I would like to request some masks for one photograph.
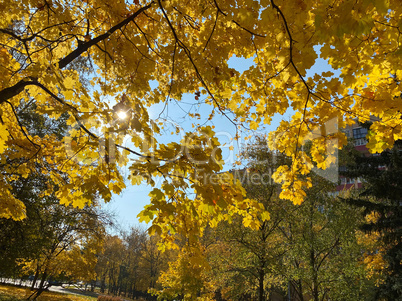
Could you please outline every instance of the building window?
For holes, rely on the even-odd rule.
[[[354,141],[354,145],[356,146],[365,145],[367,144],[367,140],[364,138],[358,138],[360,139],[355,139]]]
[[[356,182],[355,179],[351,178],[342,178],[340,179],[340,183],[341,185],[350,184],[354,184]]]
[[[348,170],[346,166],[339,166],[339,171],[342,172],[346,172]]]
[[[350,131],[346,129],[342,129],[344,130],[341,130],[346,136],[347,137],[349,138],[350,136]]]
[[[355,139],[366,138],[368,132],[366,128],[356,128],[354,129],[353,130],[353,138]]]

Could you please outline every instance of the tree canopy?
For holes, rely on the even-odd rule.
[[[270,147],[292,158],[292,165],[279,167],[273,178],[282,184],[281,197],[300,204],[305,196],[304,189],[312,184],[308,176],[314,165],[325,169],[334,159],[334,148],[326,147],[328,141],[337,140],[336,147],[342,147],[347,139],[343,133],[324,129],[327,122],[336,118],[339,129],[357,120],[363,122],[372,115],[380,118],[371,125],[368,147],[374,152],[381,152],[402,137],[400,91],[399,83],[402,77],[400,36],[402,23],[402,3],[398,0],[327,1],[318,0],[235,0],[195,1],[163,0],[126,2],[121,0],[69,0],[4,0],[0,5],[3,16],[0,21],[0,161],[1,217],[21,219],[26,215],[23,203],[12,195],[10,183],[20,176],[27,177],[38,164],[59,188],[55,193],[62,203],[83,207],[96,194],[107,201],[126,186],[120,167],[129,166],[131,183],[138,184],[144,181],[153,186],[157,176],[164,182],[150,193],[151,202],[142,213],[142,220],[153,220],[152,230],[162,234],[180,232],[193,236],[207,223],[230,218],[231,213],[241,212],[257,216],[260,209],[256,203],[243,198],[244,191],[239,183],[233,184],[231,175],[219,173],[223,165],[219,142],[209,120],[218,114],[229,120],[235,129],[242,127],[254,130],[261,124],[269,124],[275,114],[293,113],[291,120],[282,122],[269,138]],[[157,138],[163,133],[163,120],[150,118],[149,109],[156,104],[180,103],[185,93],[194,93],[194,106],[204,103],[211,105],[211,114],[205,117],[190,111],[187,117],[194,119],[194,129],[184,134],[181,142],[160,143]],[[20,122],[17,111],[33,104],[36,112],[54,118],[68,113],[69,132],[62,141],[50,132],[44,136],[33,135]],[[331,70],[308,78],[306,73],[321,57],[340,74],[337,78]],[[234,56],[253,60],[252,66],[242,72],[228,66],[228,60]],[[309,138],[311,158],[304,153],[303,146]],[[123,109],[127,117],[119,122],[117,113]],[[123,146],[124,137],[130,137],[130,146]],[[321,128],[318,135],[308,136],[316,128]]]
[[[385,281],[381,284],[377,290],[377,298],[384,298],[388,300],[398,299],[402,292],[402,279],[401,274],[402,266],[401,262],[402,254],[402,229],[401,225],[402,217],[401,199],[402,191],[402,185],[400,176],[402,163],[401,150],[401,141],[397,141],[393,149],[385,151],[378,156],[367,157],[356,154],[352,157],[355,164],[349,164],[347,170],[344,172],[345,176],[362,179],[364,186],[359,192],[348,196],[345,200],[351,204],[358,207],[364,208],[364,213],[366,217],[366,223],[362,225],[362,229],[367,232],[379,236],[378,240],[380,244],[376,253],[380,253],[384,261],[384,273],[386,277]]]

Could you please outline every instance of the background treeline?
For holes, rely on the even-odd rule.
[[[139,227],[117,236],[106,233],[114,219],[100,209],[97,193],[92,194],[93,202],[81,208],[61,205],[57,193],[58,187],[43,172],[35,172],[36,164],[48,164],[49,169],[58,167],[50,159],[32,163],[30,175],[15,175],[12,183],[14,195],[24,203],[28,217],[22,220],[0,219],[0,278],[31,279],[32,294],[29,298],[36,299],[49,284],[81,282],[89,289],[103,293],[135,299],[184,300],[291,300],[295,301],[352,300],[398,300],[402,294],[401,275],[401,176],[402,157],[398,148],[374,157],[363,157],[351,149],[341,156],[346,176],[363,180],[363,189],[335,194],[335,185],[318,176],[311,178],[312,187],[305,191],[306,197],[302,204],[296,205],[279,198],[280,187],[269,178],[276,167],[287,163],[287,158],[269,151],[264,139],[256,139],[254,144],[249,145],[242,158],[247,168],[235,172],[242,179],[246,197],[254,200],[257,208],[261,208],[259,221],[233,214],[231,219],[223,220],[214,227],[206,227],[201,238],[172,235],[176,248],[162,252],[164,242]],[[62,136],[66,127],[63,118],[56,121],[28,112],[21,112],[20,117],[26,128],[37,135]],[[69,185],[71,180],[60,171],[60,177]],[[191,234],[191,224],[187,229]],[[19,165],[25,162],[12,162]]]
[[[130,232],[121,236],[116,236],[106,235],[103,250],[98,256],[98,261],[95,269],[96,275],[96,282],[99,287],[101,293],[107,293],[112,295],[121,296],[132,298],[143,297],[149,299],[154,299],[147,293],[149,289],[156,288],[156,283],[161,271],[166,269],[169,259],[169,252],[162,253],[157,247],[157,237],[150,237],[146,231],[138,228],[132,228]]]
[[[160,299],[173,300],[288,300],[297,301],[312,300],[316,301],[329,300],[401,300],[402,293],[400,244],[401,236],[401,185],[400,180],[402,156],[399,149],[387,150],[380,156],[367,157],[355,150],[351,144],[340,157],[340,163],[345,171],[343,175],[358,178],[363,182],[363,188],[336,193],[337,183],[332,183],[319,176],[312,177],[312,187],[306,191],[306,200],[298,206],[279,198],[280,187],[268,178],[276,167],[287,162],[287,158],[269,151],[263,138],[257,139],[242,156],[248,167],[236,173],[238,177],[249,180],[243,183],[247,196],[259,202],[270,216],[268,221],[262,219],[254,225],[247,218],[235,215],[232,220],[223,221],[213,228],[207,227],[202,238],[198,241],[183,240],[177,260],[169,264],[169,269],[158,279],[164,289],[158,292]]]
[[[151,300],[156,299],[147,292],[151,288],[157,288],[156,282],[161,271],[167,267],[167,263],[172,257],[171,252],[162,252],[158,249],[156,237],[150,237],[144,229],[132,228],[129,232],[118,235],[110,235],[105,232],[105,226],[99,219],[96,227],[90,226],[81,237],[77,231],[81,230],[84,226],[83,222],[74,220],[70,227],[64,223],[53,224],[53,234],[49,235],[48,231],[36,232],[33,223],[40,222],[26,219],[19,222],[2,219],[0,241],[0,262],[0,276],[6,283],[11,279],[18,279],[17,283],[31,286],[33,292],[29,299],[35,299],[48,287],[52,285],[67,285],[104,294],[126,297],[131,299],[142,298]],[[66,208],[59,204],[61,210],[76,211],[71,208]],[[34,244],[35,248],[28,249]],[[30,231],[23,230],[30,227]]]

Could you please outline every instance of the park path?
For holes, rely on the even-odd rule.
[[[65,288],[62,286],[50,286],[48,289],[49,291],[61,293],[66,294],[71,294],[75,295],[88,296],[97,297],[102,294],[99,293],[88,291],[81,289],[77,286],[77,288]],[[28,280],[12,279],[8,278],[0,278],[0,283],[9,284],[21,287],[31,287],[32,283],[32,281]],[[121,300],[125,301],[129,301],[131,300],[123,299]],[[47,283],[44,284],[47,285]]]
[[[88,296],[96,297],[100,294],[99,293],[88,291],[83,290],[85,289],[75,288],[65,288],[61,286],[50,286],[48,289],[49,291],[62,293],[66,294],[70,294]],[[12,279],[8,278],[0,278],[0,283],[9,284],[21,287],[31,287],[32,283],[32,281],[28,280]],[[40,282],[37,282],[36,288],[39,283]],[[47,285],[46,281],[44,285]]]

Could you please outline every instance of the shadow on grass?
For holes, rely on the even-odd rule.
[[[0,301],[18,301],[22,300],[13,296],[11,296],[1,295],[1,292],[0,295]]]
[[[32,293],[29,288],[22,288],[10,285],[0,285],[0,301],[25,301],[28,296]],[[95,301],[96,298],[88,296],[69,295],[61,293],[53,292],[43,292],[43,294],[36,299],[39,301]]]

